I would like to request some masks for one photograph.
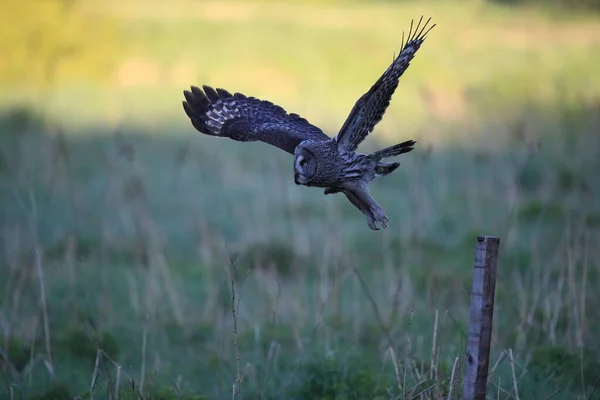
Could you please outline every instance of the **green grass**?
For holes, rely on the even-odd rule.
[[[539,399],[595,398],[599,373],[598,308],[600,209],[599,62],[600,22],[585,16],[547,17],[538,12],[474,3],[459,9],[451,0],[430,2],[324,3],[150,3],[111,3],[101,9],[95,2],[84,3],[85,11],[115,17],[126,53],[110,84],[64,80],[50,94],[6,88],[0,119],[0,277],[0,369],[4,382],[2,397],[51,399],[93,393],[95,398],[137,398],[228,398],[239,375],[244,398],[284,399],[445,398],[461,394],[475,237],[484,234],[502,237],[493,338],[489,394],[504,398]],[[372,193],[391,219],[387,231],[371,232],[362,214],[342,196],[323,196],[322,191],[293,185],[289,155],[266,145],[218,140],[195,133],[181,110],[182,89],[202,82],[269,99],[334,133],[356,100],[386,68],[411,17],[430,14],[437,24],[406,73],[384,119],[361,150],[416,137],[420,141],[394,174],[373,182]],[[236,330],[232,320],[232,281],[235,289]],[[43,282],[45,306],[40,302]]]

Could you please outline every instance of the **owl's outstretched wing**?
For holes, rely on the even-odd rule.
[[[426,28],[431,18],[429,18],[421,28],[422,16],[413,31],[413,21],[412,21],[405,45],[403,35],[401,51],[390,66],[369,90],[355,104],[336,137],[339,146],[347,151],[354,151],[382,118],[398,85],[400,77],[408,67],[416,52],[420,47],[429,32],[435,25]]]
[[[183,103],[183,108],[195,128],[202,133],[213,136],[230,138],[237,141],[247,142],[252,141],[261,141],[277,147],[293,155],[295,148],[300,142],[308,139],[317,140],[327,140],[331,139],[321,129],[311,124],[305,119],[296,114],[286,112],[283,108],[265,100],[261,100],[238,93],[232,94],[221,88],[214,89],[204,84],[203,90],[191,85],[191,91],[185,90],[184,95],[186,99]]]

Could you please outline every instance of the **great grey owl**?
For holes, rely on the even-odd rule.
[[[294,182],[299,185],[325,188],[324,195],[342,192],[365,216],[369,227],[378,231],[378,224],[387,229],[388,218],[383,210],[369,194],[368,185],[375,177],[387,175],[399,167],[400,162],[384,162],[383,159],[412,151],[415,141],[411,140],[368,154],[362,154],[354,151],[382,118],[398,85],[399,78],[408,67],[410,62],[435,24],[427,28],[429,18],[421,28],[422,16],[413,31],[413,20],[405,43],[403,34],[401,50],[390,66],[368,91],[357,101],[337,135],[332,138],[297,114],[287,112],[281,107],[270,102],[238,93],[232,94],[226,90],[203,85],[203,90],[191,85],[191,91],[185,90],[183,107],[193,126],[202,133],[213,136],[224,137],[243,142],[260,141],[273,145],[294,155]]]

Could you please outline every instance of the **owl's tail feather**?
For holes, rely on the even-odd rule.
[[[409,140],[396,145],[392,146],[386,148],[375,152],[371,154],[374,159],[378,161],[382,159],[395,156],[412,151],[416,141],[412,140]]]
[[[400,162],[381,162],[381,159],[395,156],[412,151],[413,147],[416,142],[414,140],[410,140],[375,152],[370,155],[378,162],[375,169],[376,174],[380,176],[387,175],[394,171],[400,166]]]

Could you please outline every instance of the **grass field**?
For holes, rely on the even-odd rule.
[[[157,399],[231,398],[236,379],[241,379],[241,395],[247,399],[443,399],[460,397],[476,235],[499,235],[501,243],[488,396],[503,399],[600,399],[600,295],[600,251],[593,246],[600,241],[600,18],[582,15],[554,15],[531,9],[506,8],[475,1],[459,8],[453,0],[425,2],[140,2],[84,2],[81,12],[114,20],[122,54],[108,83],[70,79],[66,71],[51,89],[6,87],[1,98],[0,197],[0,305],[2,398],[62,399],[76,396],[127,399],[142,395]],[[388,66],[410,21],[424,13],[437,24],[404,76],[382,122],[361,147],[363,151],[416,137],[417,150],[402,157],[398,171],[373,183],[371,191],[390,219],[388,230],[370,231],[362,214],[344,198],[293,184],[291,156],[271,146],[214,139],[195,132],[181,109],[182,89],[205,83],[273,101],[335,135],[352,106]]]

